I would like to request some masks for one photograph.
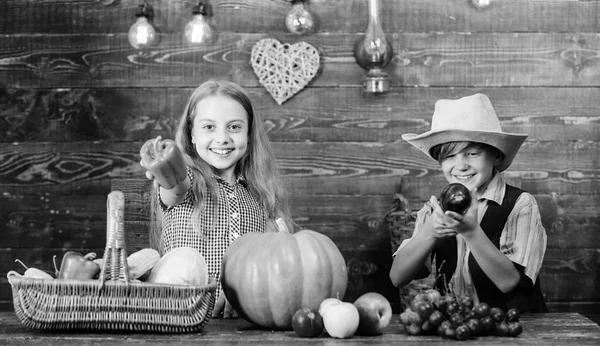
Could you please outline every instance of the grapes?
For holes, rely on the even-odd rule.
[[[493,307],[484,302],[475,303],[472,297],[466,296],[457,296],[453,294],[442,295],[436,289],[430,289],[414,296],[407,305],[406,309],[400,314],[400,321],[409,335],[437,335],[443,338],[458,340],[466,340],[476,337],[490,336],[511,337],[516,337],[522,333],[523,328],[519,320],[519,311],[513,308],[506,311],[498,307]]]

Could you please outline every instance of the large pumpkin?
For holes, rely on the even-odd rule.
[[[250,322],[263,327],[287,330],[292,330],[292,317],[297,310],[308,307],[317,310],[324,299],[332,297],[343,298],[347,285],[347,272],[344,258],[332,240],[323,234],[309,230],[303,230],[292,234],[283,231],[272,233],[248,233],[239,238],[230,245],[225,254],[222,262],[221,281],[224,292],[229,302],[239,315]]]

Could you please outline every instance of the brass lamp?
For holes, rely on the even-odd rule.
[[[368,70],[367,74],[363,79],[363,87],[367,92],[376,93],[383,93],[389,91],[391,82],[390,76],[383,70],[392,58],[393,53],[392,46],[383,31],[379,15],[380,9],[380,4],[379,0],[368,0],[369,8],[369,22],[365,37],[356,42],[354,48],[354,53],[357,63],[363,68]]]

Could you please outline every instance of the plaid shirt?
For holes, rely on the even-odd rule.
[[[523,192],[517,200],[505,224],[501,234],[499,248],[501,252],[513,262],[524,267],[524,273],[534,284],[540,271],[547,244],[547,237],[541,219],[537,203],[534,197],[529,193]],[[470,252],[463,237],[457,236],[457,267],[451,281],[455,292],[460,295],[469,295],[478,303],[478,296],[469,269],[468,260]],[[478,221],[481,221],[487,209],[490,200],[502,205],[506,189],[506,184],[498,174],[496,174],[478,201]],[[431,208],[427,203],[418,213],[413,236],[419,232],[426,219],[431,213]],[[411,239],[405,239],[398,248],[403,247]],[[429,256],[426,264],[430,270],[432,264]]]
[[[192,188],[189,189],[183,201],[177,205],[166,207],[159,198],[163,214],[163,232],[164,254],[175,247],[191,247],[199,250],[206,260],[209,274],[220,284],[220,273],[222,258],[230,243],[238,237],[250,232],[265,232],[266,228],[267,214],[247,188],[247,182],[244,177],[238,177],[237,181],[232,185],[219,177],[215,176],[218,187],[218,194],[216,199],[210,193],[206,198],[204,211],[200,216],[200,230],[194,230],[192,219],[194,208],[192,200]],[[188,178],[193,179],[190,171],[188,169]]]

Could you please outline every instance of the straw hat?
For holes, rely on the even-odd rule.
[[[524,134],[508,133],[502,131],[499,120],[487,96],[481,93],[454,100],[441,99],[436,102],[431,124],[431,130],[419,135],[415,134],[403,134],[402,138],[426,154],[431,157],[430,149],[436,145],[454,141],[465,141],[483,143],[490,145],[498,149],[504,154],[504,158],[496,168],[501,172],[508,168],[528,135]]]

